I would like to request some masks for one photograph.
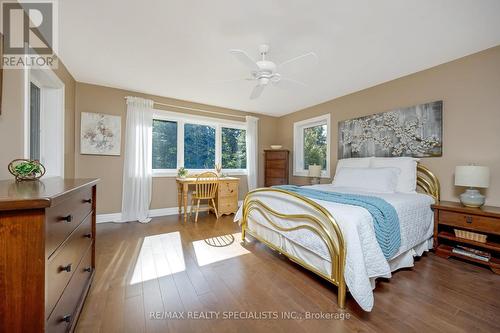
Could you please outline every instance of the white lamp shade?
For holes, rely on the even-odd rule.
[[[455,171],[455,185],[458,186],[476,187],[483,188],[487,188],[489,185],[489,181],[490,173],[488,167],[478,166],[456,166]]]
[[[320,177],[321,175],[321,166],[319,165],[309,165],[308,172],[309,177]]]

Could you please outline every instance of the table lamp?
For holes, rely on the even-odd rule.
[[[309,165],[308,172],[308,176],[311,177],[311,182],[310,182],[312,185],[321,183],[320,182],[321,170],[321,166],[319,165]]]
[[[460,195],[460,200],[463,205],[469,207],[481,207],[485,202],[485,196],[480,193],[476,188],[487,188],[489,185],[489,167],[469,165],[467,166],[456,166],[455,171],[455,186],[461,186],[468,187],[465,192]]]

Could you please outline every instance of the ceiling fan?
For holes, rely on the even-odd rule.
[[[259,52],[261,56],[261,59],[257,61],[253,60],[245,51],[237,49],[228,50],[237,60],[251,70],[251,77],[242,80],[255,81],[257,82],[250,95],[250,99],[256,99],[261,95],[265,88],[267,86],[271,83],[277,87],[286,88],[294,86],[306,86],[305,83],[289,78],[282,76],[280,72],[281,71],[292,64],[295,64],[299,61],[316,61],[317,57],[315,53],[311,52],[292,58],[277,65],[273,62],[267,59],[267,55],[269,51],[269,45],[263,44],[259,46]],[[234,81],[241,81],[239,80],[231,80]]]

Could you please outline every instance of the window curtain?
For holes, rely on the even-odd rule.
[[[150,221],[149,214],[149,208],[151,200],[152,184],[152,129],[153,101],[135,97],[127,97],[127,111],[126,122],[124,168],[123,173],[123,183],[122,206],[121,222],[138,221],[142,223],[146,223]]]
[[[257,188],[258,166],[258,118],[250,116],[246,116],[246,122],[247,126],[246,133],[246,147],[247,155],[248,189],[249,191]]]

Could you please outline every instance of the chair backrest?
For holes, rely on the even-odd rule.
[[[213,172],[205,172],[197,175],[195,185],[196,197],[201,198],[213,198],[215,197],[219,182],[219,178],[217,174]]]

